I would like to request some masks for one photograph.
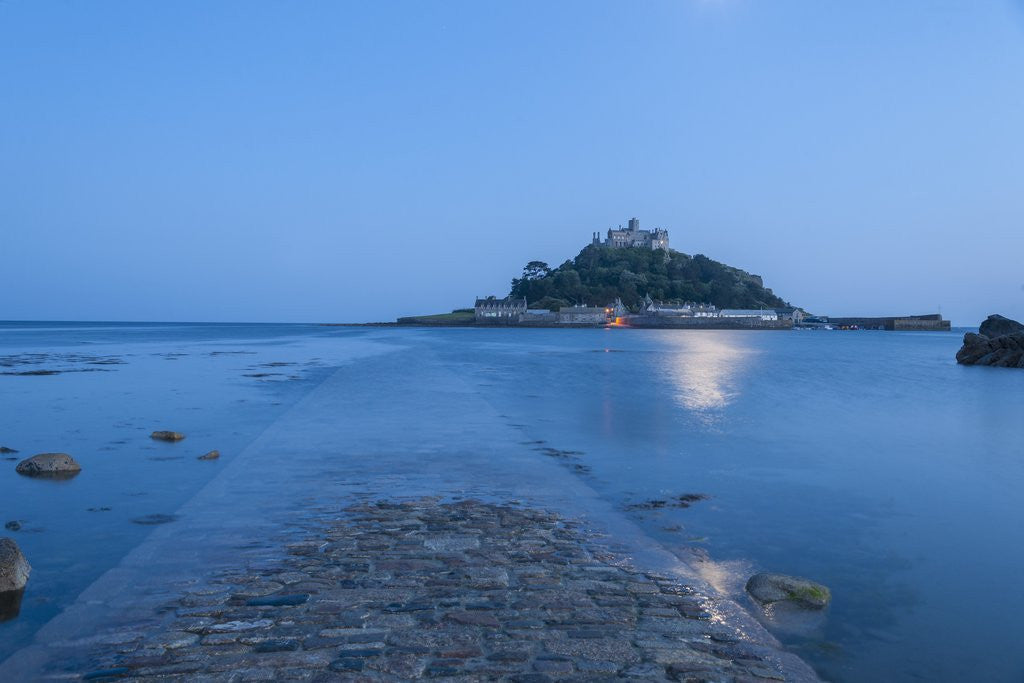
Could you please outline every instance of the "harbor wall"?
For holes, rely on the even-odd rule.
[[[831,325],[839,327],[857,327],[871,329],[882,329],[892,331],[949,331],[951,327],[950,321],[942,319],[940,314],[929,314],[931,315],[880,317],[829,317],[828,321]]]

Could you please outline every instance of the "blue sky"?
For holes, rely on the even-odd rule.
[[[365,321],[471,305],[474,295],[504,294],[526,261],[537,258],[556,264],[575,255],[592,234],[639,216],[644,227],[667,226],[674,246],[756,272],[782,297],[815,312],[837,315],[943,312],[957,324],[975,324],[991,311],[1024,319],[1024,16],[1021,4],[1005,0],[798,1],[678,0],[671,2],[148,2],[9,0],[0,3],[0,250],[4,271],[0,319]]]

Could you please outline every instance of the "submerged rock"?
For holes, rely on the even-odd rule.
[[[252,598],[247,601],[245,605],[252,606],[263,606],[272,607],[301,605],[307,602],[309,598],[309,594],[288,594],[282,595],[276,594],[272,595]]]
[[[174,442],[185,439],[185,435],[179,432],[171,431],[159,430],[151,433],[150,439]]]
[[[178,520],[178,515],[157,513],[142,516],[131,520],[133,523],[141,525],[156,525],[168,523]]]
[[[16,467],[16,472],[25,476],[66,478],[77,475],[82,467],[70,455],[63,453],[41,453],[19,462]]]
[[[117,667],[108,669],[94,670],[83,674],[81,678],[83,680],[97,680],[117,678],[123,677],[131,672],[131,669],[124,667]]]
[[[956,355],[957,362],[966,365],[985,365],[999,367],[1009,367],[1024,368],[1024,325],[1016,321],[997,315],[992,315],[981,324],[980,334],[968,333],[964,336],[963,345]]]
[[[779,602],[788,602],[810,609],[822,609],[828,605],[831,599],[830,590],[825,586],[804,578],[796,577],[781,574],[761,573],[751,577],[746,584],[746,590],[753,598],[763,605],[768,605]]]
[[[197,460],[212,460],[219,459],[220,455],[219,451],[215,449],[210,451],[207,453],[198,457]]]
[[[706,500],[710,497],[706,494],[696,493],[686,493],[667,499],[654,499],[638,503],[627,505],[625,509],[630,511],[639,510],[654,510],[668,507],[679,508],[689,508],[693,503]]]
[[[12,531],[17,531],[21,529],[21,523],[17,520],[8,521],[5,525],[5,529]]]
[[[9,448],[5,446],[0,446],[0,454],[10,454],[17,453],[18,451],[14,449]]]
[[[0,541],[0,593],[4,593],[22,590],[26,584],[32,569],[15,541],[7,537],[2,537]]]

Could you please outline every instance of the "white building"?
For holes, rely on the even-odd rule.
[[[486,320],[490,321],[507,320],[515,321],[527,311],[527,302],[525,298],[516,298],[506,297],[500,300],[492,296],[483,299],[479,298],[475,300],[474,312],[476,320]]]
[[[719,313],[719,317],[728,318],[755,318],[764,321],[778,321],[778,315],[773,309],[722,309]]]
[[[668,304],[661,302],[652,301],[649,296],[645,296],[644,303],[644,311],[652,315],[667,316],[700,317],[718,317],[719,313],[718,309],[714,305],[706,304],[699,304],[692,302],[681,304]]]

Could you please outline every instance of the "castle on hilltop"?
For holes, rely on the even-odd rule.
[[[599,232],[593,233],[592,244],[610,247],[636,247],[669,250],[669,238],[667,229],[657,228],[650,230],[640,230],[638,217],[629,218],[627,229],[622,229],[621,225],[616,229],[608,229],[606,239],[602,244]]]

